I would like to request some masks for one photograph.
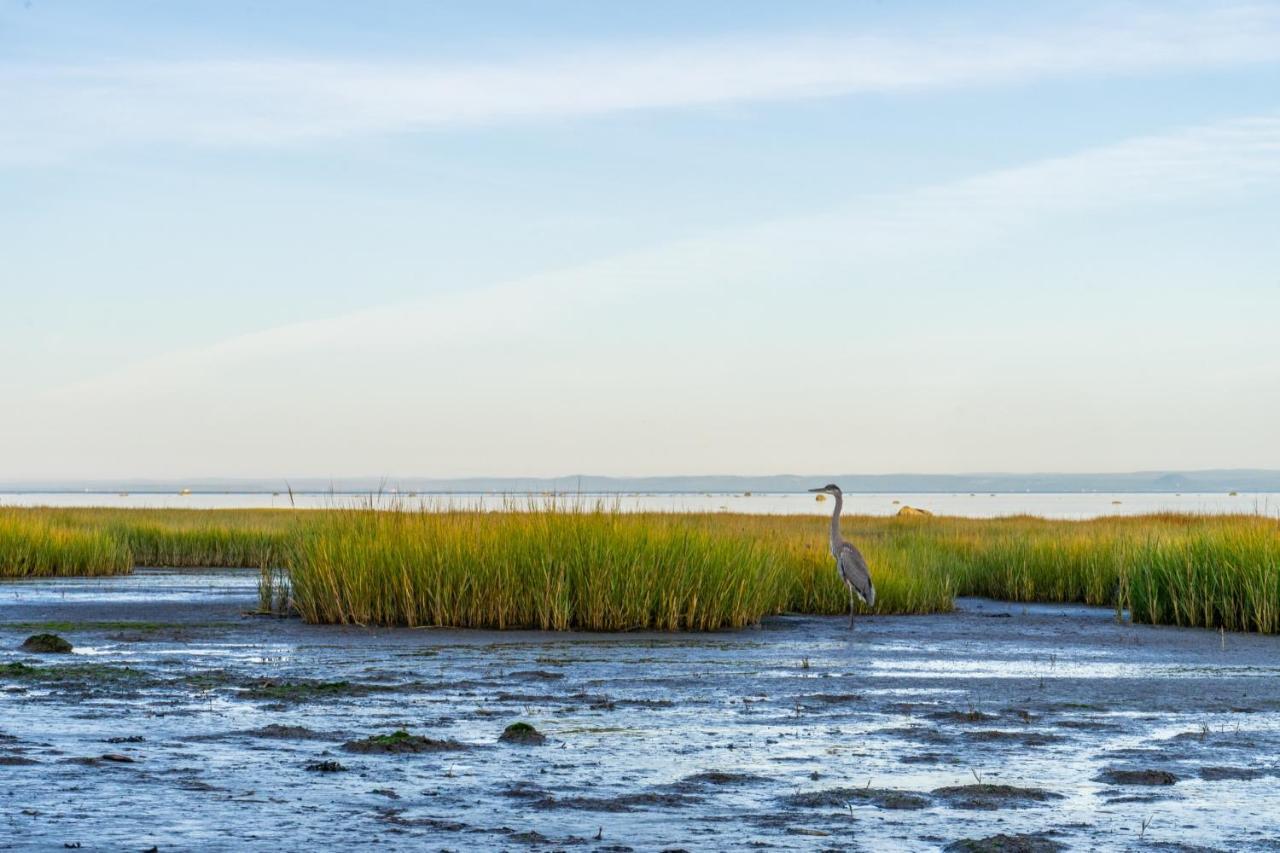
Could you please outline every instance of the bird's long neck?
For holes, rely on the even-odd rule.
[[[838,554],[839,545],[841,541],[839,521],[842,509],[842,495],[839,493],[835,493],[835,504],[830,524],[830,546],[833,556]]]

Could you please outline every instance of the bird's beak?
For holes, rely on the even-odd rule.
[[[814,488],[807,490],[811,493],[814,493],[825,492],[825,488]]]

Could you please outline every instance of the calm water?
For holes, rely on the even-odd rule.
[[[893,515],[904,505],[923,508],[940,515],[983,517],[1029,514],[1052,518],[1084,518],[1169,511],[1201,513],[1248,513],[1280,517],[1280,493],[1183,493],[1004,493],[1000,494],[878,493],[845,495],[846,514]],[[810,494],[679,494],[595,494],[554,499],[536,495],[448,494],[383,496],[374,503],[431,509],[462,508],[502,509],[505,505],[520,508],[545,505],[550,499],[565,503],[601,501],[628,511],[731,512],[758,514],[828,514],[832,506],[831,501],[819,502]],[[214,494],[138,493],[70,493],[0,493],[0,506],[28,506],[170,508],[289,508],[289,495],[265,493],[220,493]],[[295,494],[292,503],[300,508],[346,507],[371,501],[369,495],[317,493]]]

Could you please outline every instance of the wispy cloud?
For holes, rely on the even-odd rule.
[[[432,64],[238,58],[219,61],[120,62],[78,66],[0,65],[0,163],[62,157],[105,146],[159,143],[201,146],[281,146],[317,139],[590,115],[625,110],[673,108],[1025,82],[1053,76],[1151,73],[1280,60],[1280,11],[1273,7],[1235,6],[1151,15],[1097,19],[1070,27],[1006,36],[974,34],[775,36],[642,45],[612,45],[488,65],[445,66]]]
[[[584,329],[605,330],[635,322],[631,313],[619,322],[619,307],[670,305],[669,317],[694,305],[759,296],[787,281],[791,300],[798,306],[829,298],[841,285],[928,260],[989,247],[1053,218],[1099,212],[1133,206],[1219,200],[1241,193],[1273,193],[1280,182],[1280,117],[1268,116],[1229,121],[1162,135],[1138,138],[914,191],[860,198],[820,215],[779,221],[629,253],[596,263],[416,302],[370,309],[334,318],[297,323],[234,338],[213,346],[170,354],[48,394],[46,400],[118,400],[135,395],[162,395],[191,387],[233,389],[238,376],[322,374],[353,359],[426,368],[449,364],[448,373],[466,374],[472,355],[494,352],[495,343],[535,347],[582,336]],[[505,362],[504,373],[515,375],[518,367]]]

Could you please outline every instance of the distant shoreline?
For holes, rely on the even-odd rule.
[[[795,494],[828,482],[838,483],[846,493],[876,494],[897,493],[934,494],[994,493],[999,494],[1103,494],[1252,493],[1280,492],[1280,469],[1208,469],[1098,473],[1034,473],[734,475],[623,476],[573,475],[553,477],[362,477],[232,478],[199,476],[172,478],[14,479],[0,482],[0,492],[28,494],[133,492],[163,494],[188,490],[194,494],[271,494],[275,493],[359,495],[415,492],[424,495],[542,494],[587,495],[642,494]]]

